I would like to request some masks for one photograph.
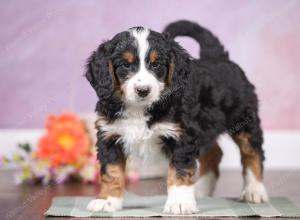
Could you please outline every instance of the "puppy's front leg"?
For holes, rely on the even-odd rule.
[[[98,156],[101,163],[101,187],[99,196],[95,199],[89,202],[87,209],[90,211],[104,211],[113,212],[122,209],[123,196],[125,185],[125,166],[126,161],[122,151],[121,150],[120,146],[98,145]]]
[[[168,184],[168,195],[164,210],[165,213],[174,214],[191,214],[197,212],[197,206],[195,198],[194,183],[192,179],[195,172],[195,167],[183,170],[180,170],[174,166],[170,165],[168,173],[167,186]]]
[[[116,211],[122,209],[122,204],[123,200],[122,198],[124,190],[125,181],[124,172],[124,165],[119,163],[115,163],[117,164],[109,164],[107,165],[105,170],[107,170],[101,176],[102,178],[100,194],[99,194],[98,198],[93,200],[88,204],[87,209],[90,211],[107,211],[111,212]]]

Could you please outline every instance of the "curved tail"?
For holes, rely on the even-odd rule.
[[[202,27],[196,23],[185,20],[181,20],[169,24],[164,30],[163,33],[169,34],[171,38],[174,38],[178,36],[188,36],[194,39],[199,43],[201,47],[200,56],[201,59],[214,59],[218,58],[225,59],[229,59],[229,56],[227,51],[225,51],[223,46],[218,39],[218,38],[213,35],[210,31],[203,27]]]

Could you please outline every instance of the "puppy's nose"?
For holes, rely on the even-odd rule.
[[[147,96],[150,92],[150,87],[148,86],[137,86],[136,88],[135,86],[135,91],[137,94],[139,96],[143,98]]]

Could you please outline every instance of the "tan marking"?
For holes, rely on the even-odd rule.
[[[105,131],[107,132],[103,132],[102,136],[103,140],[107,140],[105,141],[112,140],[118,140],[120,137],[120,135],[112,133]]]
[[[108,123],[108,122],[105,116],[104,116],[100,114],[99,114],[98,118],[95,123],[95,127],[99,130],[103,130],[101,128],[107,125]],[[107,140],[114,137],[115,135],[109,132],[104,131],[101,135],[101,137],[105,140]]]
[[[108,122],[105,116],[104,116],[100,114],[99,113],[98,118],[95,123],[95,127],[99,130],[101,130],[104,132],[101,135],[101,137],[105,140],[114,139],[118,139],[119,137],[119,135],[117,134],[106,131],[104,131],[100,128],[107,125],[108,123]]]
[[[117,78],[114,72],[114,68],[112,63],[113,62],[109,61],[109,72],[111,75],[115,90],[114,91],[116,95],[117,96],[121,97],[123,93],[123,90],[121,89],[121,85],[119,80]]]
[[[127,83],[125,82],[126,83],[122,83],[120,87],[120,89],[123,95],[126,96],[126,89]]]
[[[108,121],[107,120],[103,115],[99,114],[97,119],[95,123],[95,127],[98,129],[99,129],[104,126],[108,124]]]
[[[176,185],[174,186],[186,185],[188,186],[193,184],[193,177],[195,173],[195,169],[193,168],[186,170],[186,175],[182,176],[179,176],[176,171],[176,170],[173,166],[169,166],[167,181],[167,185],[170,186]]]
[[[158,52],[156,50],[152,50],[150,53],[149,58],[150,56],[150,61],[151,63],[155,62],[158,58]]]
[[[109,65],[109,72],[112,78],[114,84],[116,85],[117,81],[115,76],[114,71],[113,65],[111,60],[110,59],[108,63]]]
[[[184,129],[177,123],[176,123],[173,131],[174,131],[176,136],[175,137],[176,140],[180,140],[179,139],[182,135],[184,133]]]
[[[200,166],[200,176],[202,176],[206,174],[207,172],[212,171],[216,174],[217,178],[219,175],[219,164],[221,161],[223,153],[220,147],[216,142],[213,146],[199,158]]]
[[[175,65],[172,61],[169,65],[169,69],[166,83],[167,85],[171,84],[172,79],[174,71],[175,71]]]
[[[255,176],[258,181],[262,181],[262,168],[261,163],[262,165],[262,159],[258,152],[255,151],[251,145],[250,140],[250,135],[245,133],[240,133],[242,134],[236,135],[233,138],[234,140],[238,145],[240,149],[241,156],[241,160],[243,167],[243,175],[245,175],[247,168],[251,169]]]
[[[158,122],[150,126],[150,129],[159,133],[163,133],[164,130],[166,135],[166,136],[170,136],[174,138],[175,140],[179,140],[180,136],[184,133],[184,129],[181,127],[179,123],[175,123],[160,121],[162,122]],[[172,134],[167,134],[171,132]],[[166,132],[166,131],[170,131],[170,132]],[[159,131],[160,130],[162,131]]]
[[[125,59],[129,64],[130,62],[130,64],[134,62],[135,58],[134,54],[131,52],[127,51],[123,53],[123,59]]]
[[[101,176],[101,189],[98,198],[103,199],[107,199],[109,196],[114,197],[121,197],[123,194],[125,186],[125,161],[123,161],[116,164],[108,164],[106,168],[106,173]]]

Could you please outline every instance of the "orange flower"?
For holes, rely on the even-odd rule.
[[[78,167],[82,166],[86,162],[88,158],[91,154],[91,143],[83,122],[74,115],[70,113],[65,113],[59,116],[49,116],[46,125],[47,132],[39,141],[36,156],[40,159],[47,160],[52,164],[50,165],[54,167],[62,165],[74,165]]]

